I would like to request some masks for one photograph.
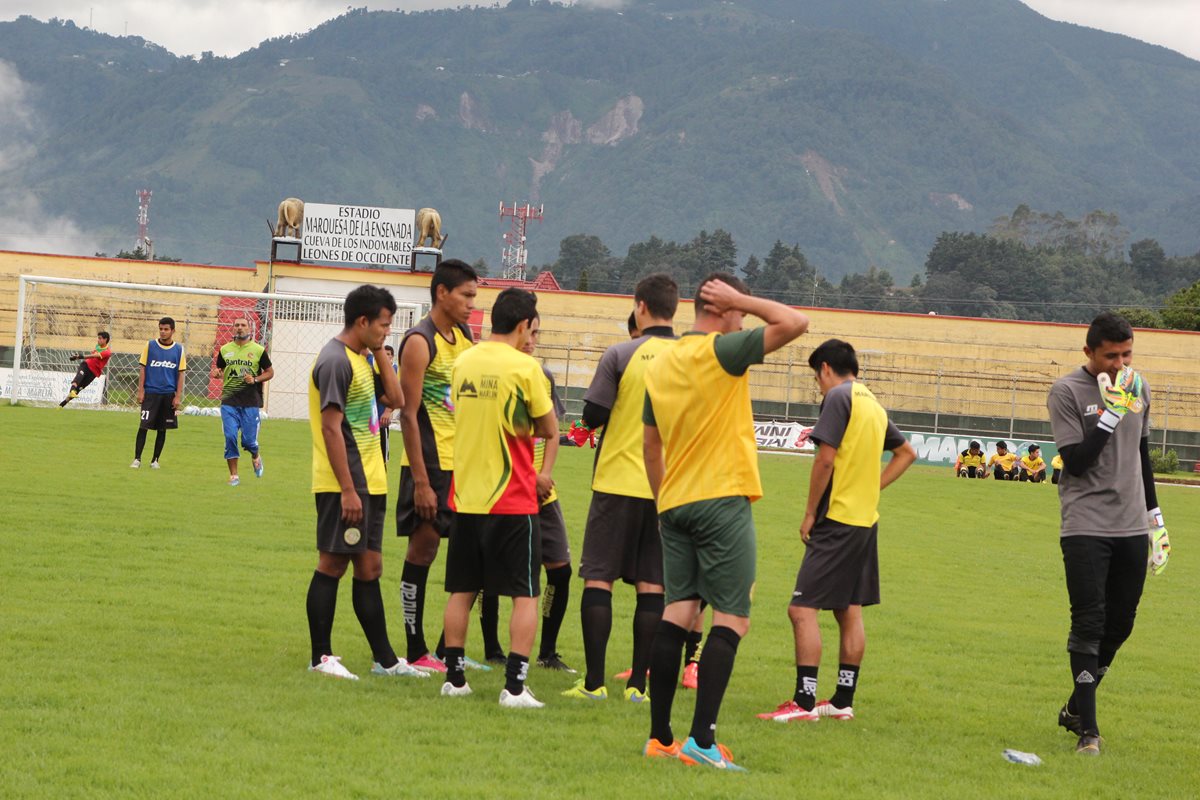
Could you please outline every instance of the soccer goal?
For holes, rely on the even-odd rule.
[[[267,348],[276,377],[264,386],[266,415],[283,418],[307,418],[309,370],[320,348],[343,328],[343,297],[258,293],[23,275],[19,280],[13,368],[0,368],[0,395],[11,402],[56,403],[66,396],[77,365],[69,356],[92,351],[98,331],[109,331],[114,355],[103,373],[71,405],[136,409],[140,354],[148,341],[157,337],[159,318],[170,317],[176,321],[175,340],[183,343],[187,360],[183,410],[195,414],[220,405],[221,379],[209,376],[218,349],[231,339],[234,319],[249,319],[252,337]],[[418,304],[401,304],[395,314],[390,344],[397,348],[402,333],[418,321],[425,308]]]

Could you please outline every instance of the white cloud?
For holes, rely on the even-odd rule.
[[[1195,0],[1024,0],[1025,4],[1039,13],[1052,19],[1123,34],[1142,41],[1167,47],[1194,59],[1200,60],[1200,4]]]

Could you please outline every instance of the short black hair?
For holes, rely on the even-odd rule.
[[[366,317],[369,323],[377,319],[385,308],[394,315],[397,308],[395,300],[388,290],[378,286],[370,285],[362,285],[353,290],[347,295],[344,307],[345,327],[350,329],[360,317]]]
[[[1028,448],[1028,451],[1031,452],[1040,450],[1040,445],[1035,444],[1031,444]]]
[[[529,291],[517,288],[507,288],[497,296],[491,310],[492,332],[500,335],[512,333],[522,321],[530,322],[538,316],[536,295]]]
[[[644,302],[651,315],[658,319],[673,319],[678,305],[678,286],[675,280],[668,274],[661,272],[645,276],[637,283],[634,294],[635,302]]]
[[[385,344],[383,349],[390,355],[394,355],[394,349],[392,345]]]
[[[839,376],[852,375],[857,377],[859,370],[859,363],[854,348],[850,343],[837,339],[829,339],[813,350],[808,359],[809,366],[816,372],[820,372],[821,364],[828,364],[833,372]]]
[[[451,292],[460,285],[472,281],[478,281],[478,276],[475,270],[468,264],[458,259],[448,259],[440,262],[435,269],[430,285],[431,299],[434,304],[437,300],[437,287],[442,286],[446,287],[447,292]]]
[[[723,272],[712,272],[703,279],[697,285],[694,299],[695,307],[695,314],[698,316],[704,313],[704,303],[700,296],[700,292],[704,285],[712,281],[717,280],[721,281],[731,286],[742,294],[750,295],[752,293],[744,282],[732,274]]]
[[[1008,449],[1006,442],[1002,440],[996,442],[995,446],[999,449],[999,448]]]
[[[1100,347],[1103,342],[1118,343],[1124,342],[1133,338],[1133,330],[1131,324],[1123,317],[1111,311],[1106,311],[1098,315],[1091,323],[1087,332],[1086,343],[1089,349],[1095,350]]]
[[[106,343],[111,341],[111,336],[109,332],[105,331],[99,331],[97,334],[98,337],[103,337]]]
[[[176,323],[174,319],[168,316],[162,318],[158,321],[158,325],[168,325],[174,331],[176,327]]]
[[[980,442],[976,440],[970,440],[968,449],[977,449],[981,447]]]
[[[627,328],[629,333],[631,334],[638,330],[638,324],[634,312],[631,312],[628,318],[627,323]]]

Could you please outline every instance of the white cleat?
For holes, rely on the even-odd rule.
[[[358,676],[352,673],[341,664],[340,657],[331,655],[323,655],[319,664],[309,666],[309,671],[313,671],[325,674],[334,677],[351,680],[358,680]]]
[[[506,689],[502,690],[499,697],[499,704],[504,707],[511,708],[542,708],[546,704],[536,699],[530,689],[526,686],[521,693],[517,695],[513,695]]]
[[[135,458],[130,465],[130,468],[135,469],[139,469],[141,465],[140,459]]]
[[[457,687],[448,681],[445,681],[441,688],[441,695],[454,697],[471,695],[472,691],[469,684],[465,684],[461,687]]]
[[[395,676],[412,677],[426,679],[430,676],[427,673],[410,666],[405,659],[401,658],[396,664],[389,668],[384,668],[379,662],[373,662],[371,674],[382,676]]]
[[[150,464],[150,468],[156,470],[160,469],[160,465],[158,461],[157,460],[153,460]]]

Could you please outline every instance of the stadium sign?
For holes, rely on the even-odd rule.
[[[75,372],[65,372],[22,369],[17,400],[58,403],[65,397],[70,389]],[[96,379],[73,400],[73,404],[100,405],[106,377],[102,375]],[[11,401],[13,392],[12,368],[0,368],[0,398]]]
[[[759,421],[754,422],[756,443],[759,449],[783,450],[810,452],[814,451],[814,444],[808,439],[813,427],[793,422],[781,422]]]
[[[411,268],[414,237],[415,210],[312,203],[305,203],[301,238],[304,261],[342,263],[366,267]]]
[[[1041,447],[1041,456],[1048,464],[1058,452],[1053,442],[1012,438],[987,438],[980,436],[956,436],[904,431],[904,435],[916,450],[918,463],[941,466],[953,466],[959,454],[967,449],[972,440],[979,441],[985,454],[989,459],[996,451],[995,442],[1000,441],[1006,442],[1008,450],[1020,456],[1027,454],[1030,445],[1036,444]]]

